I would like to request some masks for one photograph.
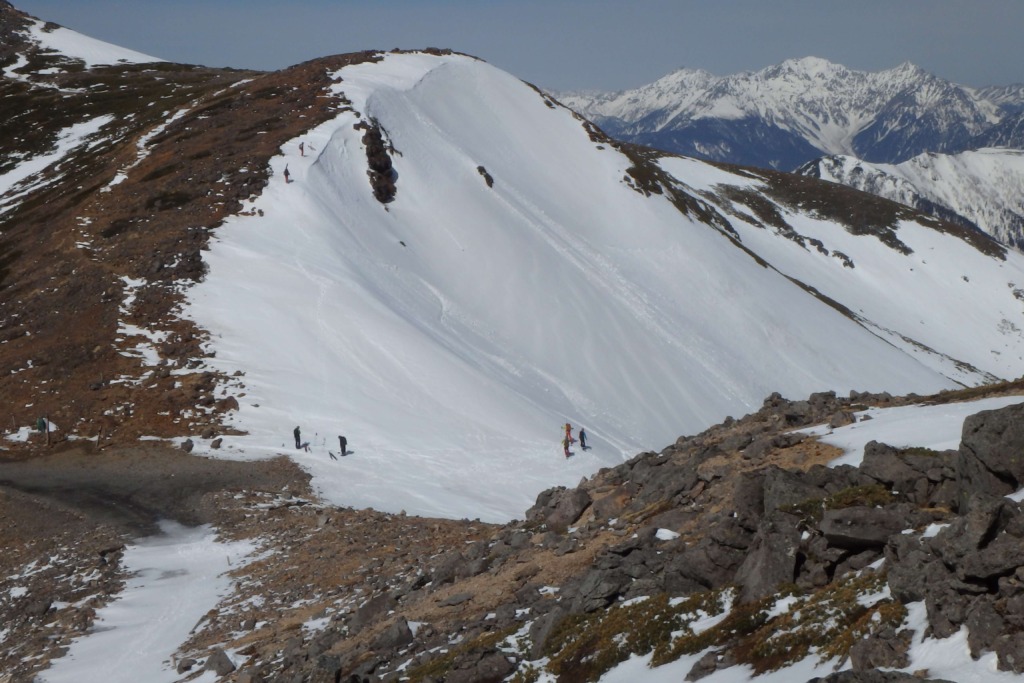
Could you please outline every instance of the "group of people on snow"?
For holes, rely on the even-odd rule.
[[[287,163],[283,171],[283,175],[285,183],[288,184],[291,182],[291,171],[290,173]],[[298,143],[298,149],[301,156],[305,157],[305,152],[306,144],[303,140]],[[315,148],[310,143],[309,148],[313,151],[315,151]]]
[[[570,446],[578,440],[572,436],[572,428],[571,423],[566,422],[564,426],[565,430],[565,436],[562,441],[564,455],[567,458],[571,456]],[[581,450],[587,450],[586,440],[587,436],[583,427],[580,427],[577,433]]]
[[[295,442],[295,448],[298,450],[303,450],[306,452],[310,452],[310,442],[302,442],[300,426],[296,426],[293,431],[293,434]],[[339,435],[338,437],[339,441],[340,455],[345,457],[348,453],[347,446],[347,440],[345,436]],[[337,457],[333,452],[328,451],[328,455],[336,461]]]
[[[570,450],[570,446],[578,442],[580,446],[581,450],[587,450],[587,435],[584,428],[580,427],[577,432],[577,437],[573,437],[571,423],[566,422],[564,426],[565,431],[565,435],[562,441],[563,451],[566,458],[568,458],[573,454]],[[300,426],[296,426],[293,431],[296,450],[302,450],[306,452],[310,452],[310,441],[302,442]],[[345,436],[339,435],[339,447],[341,456],[346,456],[349,452],[347,449],[347,440]],[[335,460],[338,459],[333,452],[328,451],[328,455]]]

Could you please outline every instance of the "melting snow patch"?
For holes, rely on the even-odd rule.
[[[311,619],[302,624],[302,629],[307,633],[318,633],[324,629],[330,623],[331,619],[329,616],[322,617]]]
[[[89,138],[114,119],[112,115],[105,115],[67,127],[58,134],[54,150],[16,165],[12,170],[0,175],[0,195],[3,199],[0,203],[0,216],[15,206],[15,201],[33,190],[46,184],[51,178],[44,177],[42,171],[54,164],[80,145],[88,142]]]
[[[873,440],[899,448],[917,446],[939,451],[958,448],[964,420],[969,416],[984,410],[993,410],[1024,402],[1024,396],[1007,396],[968,402],[926,406],[922,405],[906,406],[882,409],[872,408],[865,412],[873,419],[859,422],[831,430],[826,424],[798,431],[818,437],[821,442],[841,448],[846,453],[828,464],[833,467],[845,464],[859,466],[862,460],[865,445]]]
[[[209,527],[187,528],[172,522],[163,522],[161,535],[142,539],[126,548],[123,558],[124,565],[132,574],[120,596],[99,611],[92,633],[73,641],[67,654],[37,678],[41,683],[107,683],[144,681],[158,683],[177,681],[178,677],[170,663],[170,657],[187,638],[195,625],[227,592],[232,584],[224,572],[240,565],[256,546],[248,540],[222,544],[216,540],[216,532]]]

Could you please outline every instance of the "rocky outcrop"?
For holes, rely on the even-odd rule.
[[[1020,449],[1024,441],[1024,403],[999,410],[984,411],[965,419],[957,463],[959,479],[959,502],[962,510],[973,498],[993,495],[1002,496],[1018,491],[1024,484],[1024,452]]]
[[[762,461],[774,451],[798,445],[803,438],[772,433],[765,425],[800,426],[844,413],[846,402],[826,393],[795,403],[772,395],[758,414],[726,423],[731,428],[682,439],[660,453],[646,453],[606,474],[589,511],[598,520],[619,515],[661,520],[686,519],[678,511],[716,503],[722,512],[700,515],[702,534],[690,542],[658,543],[655,533],[637,534],[599,554],[584,578],[563,588],[562,606],[571,614],[597,612],[633,595],[663,593],[677,597],[737,584],[740,603],[760,600],[791,584],[811,591],[884,559],[890,590],[901,603],[926,602],[930,637],[942,638],[968,627],[972,653],[997,652],[1001,669],[1016,670],[1015,635],[1024,624],[1024,550],[1024,519],[1017,503],[991,494],[1015,491],[1024,478],[1014,454],[1024,453],[1023,407],[981,413],[966,421],[960,451],[935,452],[924,449],[900,449],[877,442],[868,443],[861,467],[785,469],[772,465],[731,476],[732,490],[710,464],[734,451],[749,461]],[[887,628],[862,639],[848,654],[860,680],[873,680],[874,669],[906,666],[910,632]],[[551,512],[568,500],[584,501],[581,493],[561,490],[543,493],[531,513],[534,519],[556,519]],[[543,641],[551,627],[549,618],[535,636]],[[583,515],[587,507],[579,502],[570,516]]]

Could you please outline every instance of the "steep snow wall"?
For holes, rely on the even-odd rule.
[[[579,120],[520,81],[482,62],[456,55],[388,54],[381,62],[346,67],[337,86],[354,108],[282,149],[270,186],[244,213],[221,226],[207,258],[210,275],[192,293],[188,314],[210,331],[217,368],[244,372],[235,425],[250,435],[228,438],[221,452],[232,457],[262,457],[288,451],[313,473],[322,492],[338,504],[499,521],[520,515],[541,489],[579,481],[580,477],[718,421],[755,410],[772,390],[796,397],[820,390],[936,391],[953,382],[808,294],[781,273],[758,264],[718,231],[684,216],[664,196],[644,196],[622,180],[632,162],[611,147],[592,141]],[[377,122],[394,152],[398,196],[385,206],[373,198],[359,121]],[[587,427],[592,448],[565,461],[559,442],[564,422]],[[722,171],[695,163],[689,178],[696,186]],[[313,452],[295,451],[291,432],[297,424]],[[346,434],[353,454],[336,460],[338,434]]]

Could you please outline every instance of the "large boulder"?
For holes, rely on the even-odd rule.
[[[224,676],[234,671],[236,667],[222,648],[216,648],[207,660],[204,666],[204,670],[208,671],[212,671],[218,676]]]
[[[672,595],[684,595],[699,590],[705,590],[723,587],[733,583],[736,573],[746,555],[746,550],[714,541],[709,536],[697,543],[673,554],[665,564],[664,584],[666,592]]]
[[[779,509],[813,500],[823,500],[827,495],[826,491],[816,485],[807,482],[805,477],[798,473],[775,468],[769,468],[764,475],[763,505],[767,514]]]
[[[869,636],[854,643],[850,650],[850,660],[854,671],[862,671],[879,668],[902,668],[910,665],[909,651],[913,633],[909,630],[896,631],[888,627],[877,634]]]
[[[619,595],[625,592],[632,580],[625,572],[619,569],[604,570],[592,569],[585,576],[579,586],[576,597],[571,606],[571,612],[576,613],[587,613],[608,607]]]
[[[784,514],[777,514],[766,518],[757,532],[746,556],[736,573],[735,582],[741,586],[739,600],[744,603],[753,601],[774,593],[781,584],[791,582],[795,579],[800,538],[800,532],[797,527],[797,518]]]
[[[1024,481],[1024,402],[997,410],[983,411],[969,417],[964,421],[958,461],[958,471],[960,482],[959,502],[961,511],[966,510],[972,498],[981,495],[1005,496],[1021,488]]]
[[[912,524],[905,515],[894,509],[862,506],[851,507],[824,511],[820,526],[821,531],[831,546],[857,551],[875,548],[880,549],[885,546],[890,536],[897,534]]]
[[[444,679],[448,683],[499,683],[504,680],[516,669],[516,665],[512,662],[501,651],[493,650],[480,652],[475,650],[458,656]]]
[[[956,506],[955,491],[957,451],[936,452],[932,454],[909,452],[872,440],[865,447],[861,470],[864,474],[898,492],[911,502],[932,507],[947,507]]]
[[[376,638],[373,645],[374,649],[381,650],[385,650],[398,649],[414,641],[414,637],[410,627],[407,621],[403,616],[400,616]]]
[[[588,492],[581,488],[568,489],[562,486],[542,492],[539,496],[534,506],[527,511],[526,517],[528,521],[545,523],[550,529],[559,533],[565,533],[570,525],[576,522],[591,503],[591,498]]]

